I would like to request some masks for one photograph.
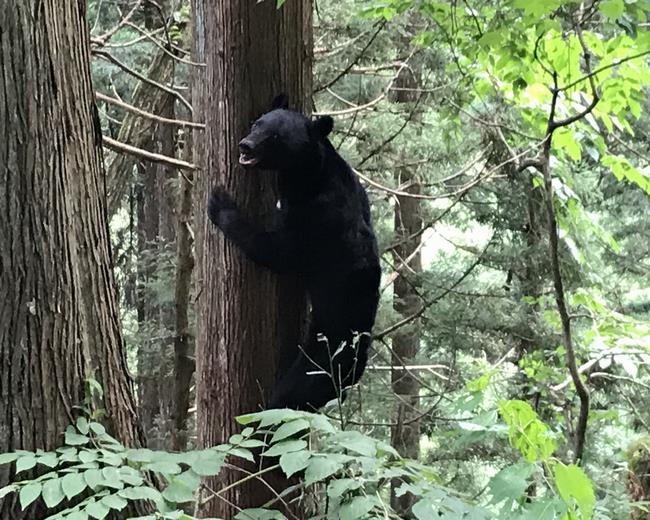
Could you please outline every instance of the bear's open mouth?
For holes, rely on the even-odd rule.
[[[259,159],[253,155],[248,153],[242,152],[241,152],[239,156],[239,162],[241,165],[248,166],[252,166],[258,163]]]

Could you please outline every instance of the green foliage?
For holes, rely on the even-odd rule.
[[[528,462],[547,462],[557,448],[557,443],[545,424],[538,419],[537,415],[528,402],[517,400],[512,400],[499,403],[499,412],[509,429],[509,441],[514,448],[518,449]]]
[[[452,492],[439,486],[430,470],[415,462],[401,458],[391,446],[355,431],[341,431],[325,416],[282,410],[273,410],[240,417],[241,424],[258,424],[258,428],[247,427],[241,433],[232,436],[229,443],[208,449],[175,454],[162,451],[126,448],[107,433],[101,424],[80,417],[75,424],[66,430],[65,445],[52,453],[35,453],[23,452],[4,455],[0,460],[6,464],[15,462],[18,474],[33,468],[48,468],[40,476],[15,482],[1,489],[0,496],[17,492],[23,510],[40,498],[47,508],[53,508],[65,502],[65,509],[53,515],[49,519],[104,518],[112,511],[122,511],[133,501],[150,500],[156,505],[156,518],[190,518],[179,507],[197,499],[201,477],[216,475],[220,472],[228,456],[255,461],[252,449],[263,448],[262,456],[275,460],[279,455],[279,468],[288,476],[304,471],[302,486],[324,484],[323,491],[328,497],[328,514],[344,519],[368,517],[382,517],[389,506],[385,503],[382,490],[392,478],[400,477],[407,480],[400,493],[410,492],[419,497],[416,516],[422,520],[435,514],[454,515],[474,514],[473,518],[484,518],[485,513],[454,496]],[[267,508],[241,511],[240,518],[285,518],[278,512]],[[161,491],[152,485],[151,474],[164,483]],[[286,441],[287,431],[298,438]],[[306,439],[322,447],[316,451]],[[260,468],[259,475],[269,470]]]
[[[21,506],[23,510],[40,498],[48,509],[54,508],[65,501],[65,509],[49,517],[51,519],[106,518],[111,511],[123,511],[131,501],[152,500],[159,514],[158,518],[190,518],[178,507],[193,500],[200,483],[200,477],[218,474],[227,456],[252,456],[245,446],[251,440],[242,434],[230,443],[210,449],[177,454],[145,449],[128,449],[107,433],[101,424],[81,416],[74,425],[66,429],[63,446],[54,452],[22,452],[4,455],[0,460],[4,464],[15,461],[16,476],[34,467],[40,475],[34,478],[21,480],[0,489],[0,497],[12,493],[18,493]],[[155,474],[167,484],[159,491],[151,482],[150,474]]]

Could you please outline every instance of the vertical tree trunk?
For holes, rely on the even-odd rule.
[[[256,2],[194,0],[196,61],[207,63],[193,85],[195,115],[198,120],[204,120],[207,126],[203,141],[196,144],[196,162],[204,168],[197,177],[197,252],[199,289],[197,335],[197,400],[199,445],[208,446],[225,441],[237,429],[234,419],[238,414],[259,409],[268,397],[283,349],[296,352],[305,311],[304,293],[293,278],[282,279],[249,262],[215,230],[206,217],[207,197],[214,184],[223,184],[252,216],[260,218],[275,206],[273,178],[264,172],[243,170],[238,164],[237,143],[247,131],[250,121],[268,109],[272,98],[281,91],[287,93],[294,108],[307,110],[311,83],[311,1],[305,0],[287,1],[279,11],[273,1]],[[204,506],[199,514],[232,518],[233,511],[226,501],[245,507],[263,503],[267,494],[266,488],[254,479],[224,494],[224,502],[215,497]],[[242,474],[227,474],[219,480],[207,483],[213,490],[240,478]]]
[[[166,449],[171,447],[172,428],[171,417],[173,380],[172,359],[173,328],[169,326],[173,321],[173,307],[160,302],[152,286],[161,275],[162,264],[159,259],[172,250],[165,251],[166,247],[174,242],[173,207],[175,203],[173,184],[175,172],[173,168],[166,165],[130,159],[122,165],[128,167],[132,160],[137,166],[138,248],[138,298],[137,311],[139,330],[137,381],[139,415],[149,446],[153,448]],[[142,149],[171,157],[175,154],[176,129],[172,126],[149,120],[125,118],[125,123],[133,124],[139,131]],[[147,0],[144,5],[145,27],[149,32],[163,27],[169,6],[168,0],[155,5]],[[148,97],[155,108],[156,114],[169,119],[174,119],[174,97],[169,93],[154,89]],[[175,67],[173,58],[162,52],[153,62],[160,68],[149,72],[162,78],[164,84],[173,82]],[[152,90],[150,86],[139,83],[138,92]]]
[[[195,367],[192,357],[194,337],[191,332],[189,316],[192,273],[194,266],[194,257],[192,251],[194,238],[191,227],[192,219],[193,185],[194,178],[192,172],[186,172],[179,176],[180,183],[177,207],[176,250],[175,320],[174,359],[173,407],[173,449],[180,451],[186,449],[188,434],[188,413],[190,402],[190,389]],[[184,147],[188,156],[191,151],[192,135],[188,134]]]
[[[0,297],[0,453],[20,449],[53,449],[61,443],[63,429],[72,420],[83,397],[84,379],[93,372],[104,387],[104,406],[111,431],[126,444],[138,446],[143,438],[137,422],[131,382],[127,373],[110,257],[100,140],[89,70],[89,37],[85,19],[85,3],[68,0],[16,1],[0,7],[0,119],[2,131],[0,138]],[[0,505],[0,518],[34,518],[37,512],[21,513],[15,501],[7,498]],[[9,477],[4,466],[0,478],[1,487]]]
[[[410,371],[403,368],[414,360],[418,352],[420,343],[420,322],[416,319],[412,324],[399,330],[392,337],[392,367],[391,382],[393,392],[396,396],[395,410],[391,430],[391,444],[402,456],[416,460],[419,456],[420,423],[419,418],[419,383]],[[396,197],[394,224],[396,239],[403,242],[393,250],[393,256],[396,267],[402,271],[393,284],[393,308],[403,317],[411,316],[420,308],[420,299],[416,290],[417,278],[422,272],[420,248],[422,222],[419,199],[405,196]],[[401,479],[394,479],[391,488],[391,505],[402,518],[412,518],[411,509],[414,502],[414,495],[407,493],[398,497],[395,492],[402,483]],[[398,185],[409,185],[404,190],[412,193],[419,193],[420,189],[419,180],[410,167],[398,169],[395,175]],[[413,89],[417,86],[409,69],[404,69],[395,83],[400,87]],[[396,95],[396,101],[403,103],[415,101],[414,90],[400,90]],[[407,239],[415,234],[415,238]]]

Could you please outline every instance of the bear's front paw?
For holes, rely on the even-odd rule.
[[[209,199],[208,214],[212,222],[217,226],[223,230],[236,217],[237,211],[237,206],[234,200],[229,193],[225,191],[223,187],[218,186],[214,188]]]
[[[221,186],[216,186],[213,190],[210,197],[209,204],[209,213],[217,212],[225,210],[230,210],[237,209],[237,205],[231,195]]]

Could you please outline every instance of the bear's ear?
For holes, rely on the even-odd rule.
[[[282,93],[275,97],[271,104],[271,110],[280,109],[288,109],[289,103],[288,97],[286,94]]]
[[[315,135],[320,139],[324,138],[329,135],[333,128],[333,124],[334,122],[332,116],[320,116],[311,122],[311,127]]]

